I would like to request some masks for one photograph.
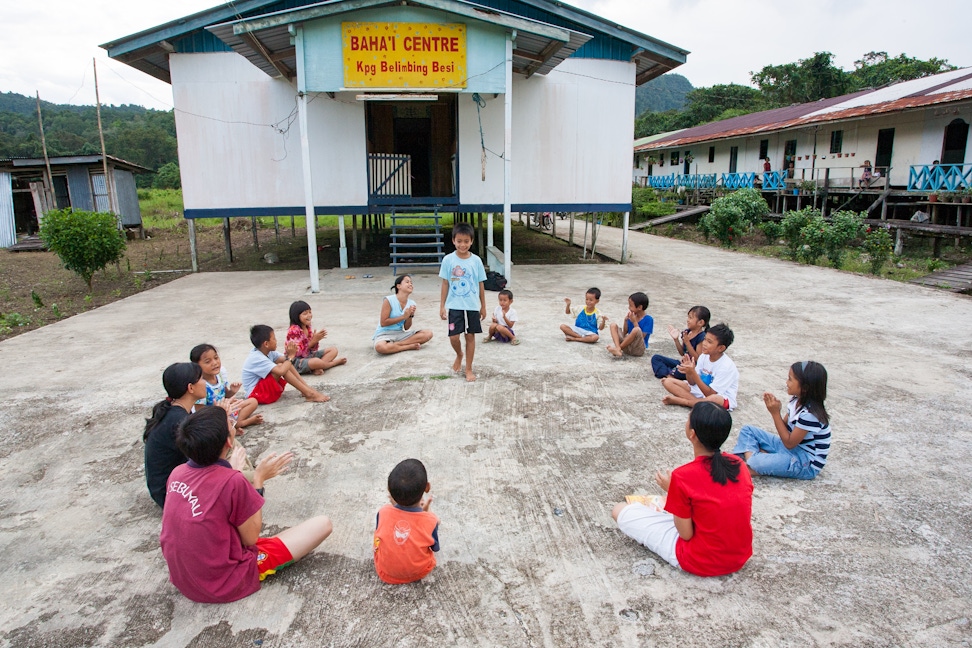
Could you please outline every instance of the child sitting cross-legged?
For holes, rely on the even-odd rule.
[[[610,330],[613,343],[606,348],[612,356],[619,358],[626,354],[635,357],[643,357],[648,346],[650,336],[653,331],[653,318],[645,313],[649,303],[649,297],[643,292],[637,292],[630,295],[628,299],[628,311],[625,316],[623,324],[623,331],[617,324],[611,323]]]
[[[268,404],[276,402],[280,398],[286,384],[291,384],[310,402],[327,402],[330,398],[309,386],[302,378],[293,364],[296,359],[297,345],[293,341],[286,344],[286,355],[277,352],[277,342],[274,330],[270,326],[257,324],[250,328],[250,338],[253,348],[243,364],[242,373],[245,398],[253,397],[259,404]]]
[[[518,318],[516,311],[512,308],[513,294],[510,290],[504,289],[498,292],[498,305],[494,310],[487,334],[482,342],[487,343],[495,340],[513,345],[519,345],[519,340],[513,330]]]
[[[685,427],[685,434],[693,447],[695,459],[671,472],[657,472],[654,479],[667,494],[662,510],[639,503],[619,503],[613,508],[612,515],[621,531],[658,555],[672,566],[699,576],[720,576],[740,570],[752,555],[752,530],[751,519],[753,484],[749,474],[738,457],[721,453],[721,447],[728,437],[732,424],[731,415],[716,403],[702,401],[693,407]]]
[[[162,516],[161,549],[169,570],[170,581],[190,600],[206,603],[223,603],[239,600],[257,591],[264,578],[308,554],[330,535],[333,526],[326,516],[313,517],[270,538],[261,537],[264,482],[285,470],[294,457],[291,453],[267,454],[256,467],[252,484],[225,459],[233,452],[235,435],[224,410],[218,407],[205,407],[187,417],[176,433],[176,444],[189,460],[172,471],[167,483],[167,496]]]
[[[707,400],[720,405],[730,412],[735,408],[739,377],[738,369],[725,352],[735,339],[733,333],[726,324],[718,324],[707,331],[704,339],[698,348],[699,354],[696,362],[687,352],[676,369],[686,376],[684,380],[669,376],[662,379],[661,384],[670,393],[662,398],[664,404],[691,407],[701,400]]]
[[[423,499],[423,495],[429,492],[431,488],[424,465],[418,459],[406,459],[395,466],[388,478],[388,491],[393,504],[386,505],[378,512],[374,541],[374,560],[376,572],[382,581],[392,584],[401,584],[422,580],[436,565],[435,552],[439,551],[438,530],[438,518],[428,510],[432,501],[432,496]]]

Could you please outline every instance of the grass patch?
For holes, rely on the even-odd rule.
[[[907,237],[902,256],[893,256],[877,276],[897,281],[906,282],[942,269],[972,261],[972,247],[967,239],[962,239],[963,245],[955,246],[952,239],[943,239],[940,249],[940,258],[933,258],[933,239],[929,237]],[[768,243],[763,233],[755,231],[740,238],[733,250],[766,257],[790,260],[786,256],[786,246],[778,242]],[[653,234],[719,247],[719,242],[714,239],[707,240],[694,224],[672,223],[648,231]],[[857,248],[851,248],[846,255],[841,270],[869,275],[869,265],[867,255]],[[821,267],[831,267],[825,256],[813,264]]]
[[[394,381],[399,382],[424,381],[425,379],[431,380],[445,380],[452,377],[449,375],[433,375],[431,376],[404,376],[394,379]]]

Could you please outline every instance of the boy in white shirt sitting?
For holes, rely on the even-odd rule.
[[[687,377],[683,381],[670,376],[662,379],[661,384],[670,393],[663,398],[663,404],[691,407],[701,400],[711,401],[731,412],[736,406],[736,398],[738,389],[739,373],[734,363],[724,352],[734,339],[733,333],[726,324],[719,324],[709,329],[703,341],[699,346],[699,356],[697,361],[693,361],[690,355],[684,355],[677,369]]]

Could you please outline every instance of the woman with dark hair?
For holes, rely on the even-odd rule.
[[[175,444],[175,432],[180,423],[189,416],[197,400],[206,398],[206,383],[202,376],[202,369],[197,363],[174,363],[163,371],[162,382],[168,397],[154,405],[151,416],[147,419],[143,434],[145,475],[148,488],[152,498],[160,507],[164,506],[166,494],[166,483],[172,470],[188,460]]]
[[[379,320],[379,324],[373,337],[375,350],[381,354],[387,355],[409,350],[417,350],[434,336],[430,330],[413,330],[412,326],[417,304],[409,298],[414,288],[411,276],[406,274],[397,277],[392,288],[396,294],[386,296],[382,303]]]

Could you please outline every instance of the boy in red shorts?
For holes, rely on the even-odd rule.
[[[305,556],[330,535],[333,526],[326,516],[313,517],[270,538],[259,537],[262,528],[263,482],[284,471],[293,459],[292,453],[268,454],[256,467],[252,484],[225,459],[233,450],[235,432],[228,422],[225,410],[218,407],[205,407],[190,415],[176,433],[176,445],[190,460],[172,471],[167,484],[167,496],[162,518],[161,548],[169,569],[170,581],[190,600],[205,603],[224,603],[241,599],[257,591],[265,577]]]
[[[325,402],[329,400],[328,396],[310,387],[299,374],[293,364],[297,351],[296,342],[287,343],[285,355],[277,351],[277,343],[274,330],[269,326],[257,324],[250,328],[250,338],[253,348],[243,364],[242,371],[244,398],[255,398],[259,404],[268,404],[278,401],[287,383],[291,384],[310,402]]]

